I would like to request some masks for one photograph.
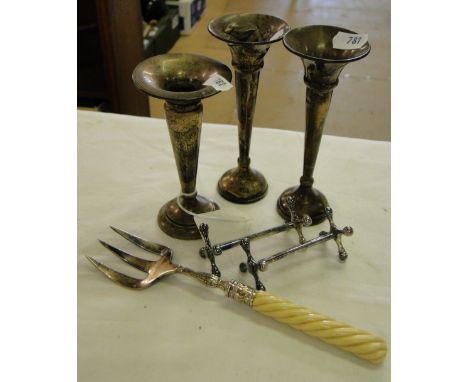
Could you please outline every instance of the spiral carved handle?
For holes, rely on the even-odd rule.
[[[332,344],[345,351],[350,352],[359,357],[375,364],[382,362],[385,358],[387,350],[387,345],[383,339],[363,330],[356,329],[347,324],[337,321],[332,318],[311,311],[301,306],[296,305],[288,301],[273,296],[267,292],[261,291],[257,291],[256,295],[253,301],[252,308],[256,311],[272,318],[277,321],[284,323],[311,336],[317,337],[323,341]]]

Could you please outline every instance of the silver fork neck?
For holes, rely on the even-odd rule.
[[[193,278],[208,287],[221,289],[226,296],[251,307],[256,294],[256,290],[236,280],[226,281],[221,279],[217,276],[209,273],[192,271],[194,270],[178,265],[177,266],[174,272],[183,274]]]

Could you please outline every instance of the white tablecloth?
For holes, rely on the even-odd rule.
[[[135,276],[142,274],[123,265],[98,243],[99,238],[147,258],[151,256],[127,243],[107,227],[113,225],[170,247],[174,250],[174,261],[198,270],[209,271],[209,262],[197,256],[202,241],[181,241],[170,238],[157,228],[156,215],[161,205],[179,192],[179,184],[173,154],[164,120],[92,112],[78,111],[78,381],[201,381],[218,379],[224,381],[390,381],[390,351],[384,364],[375,366],[257,313],[246,306],[225,298],[220,291],[207,288],[181,275],[170,276],[145,291],[134,291],[119,287],[103,276],[83,256],[88,255]],[[328,196],[338,226],[352,225],[355,235],[342,240],[350,256],[346,263],[338,263],[334,241],[298,253],[272,265],[261,277],[269,292],[384,337],[390,346],[390,143],[324,136],[315,172],[315,186]],[[239,211],[251,218],[250,229],[257,231],[283,222],[276,211],[276,199],[285,188],[297,184],[302,170],[303,134],[262,128],[253,130],[251,153],[253,167],[262,171],[269,183],[269,190],[265,199],[250,205],[236,205]],[[203,124],[197,186],[200,194],[216,200],[223,209],[234,205],[217,195],[216,184],[221,174],[237,162],[237,127],[224,125]],[[297,238],[293,231],[252,243],[253,255],[258,259],[296,244]],[[238,264],[245,259],[240,250],[234,249],[217,258],[223,278],[240,280],[253,285],[250,275],[239,274]],[[327,227],[327,222],[304,230],[305,236],[310,239]]]

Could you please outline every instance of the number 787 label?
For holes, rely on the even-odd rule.
[[[346,50],[349,49],[356,49],[360,48],[365,45],[368,40],[368,35],[363,34],[361,35],[342,32],[338,32],[333,39],[333,48],[336,49]]]

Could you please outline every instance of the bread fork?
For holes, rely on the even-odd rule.
[[[247,305],[259,313],[270,317],[277,321],[288,325],[307,334],[355,355],[360,358],[375,364],[381,363],[385,359],[387,348],[385,340],[366,331],[358,329],[327,316],[311,311],[306,308],[277,297],[265,291],[258,291],[236,280],[226,281],[213,274],[202,272],[198,272],[172,262],[173,251],[166,246],[146,240],[115,227],[110,227],[118,234],[139,247],[158,256],[157,261],[151,261],[134,256],[118,248],[100,240],[101,244],[128,264],[146,273],[146,277],[139,279],[121,273],[110,268],[91,257],[86,256],[91,263],[105,275],[113,281],[126,287],[138,290],[148,288],[163,277],[176,273],[191,277],[208,287],[221,289],[227,297]]]

